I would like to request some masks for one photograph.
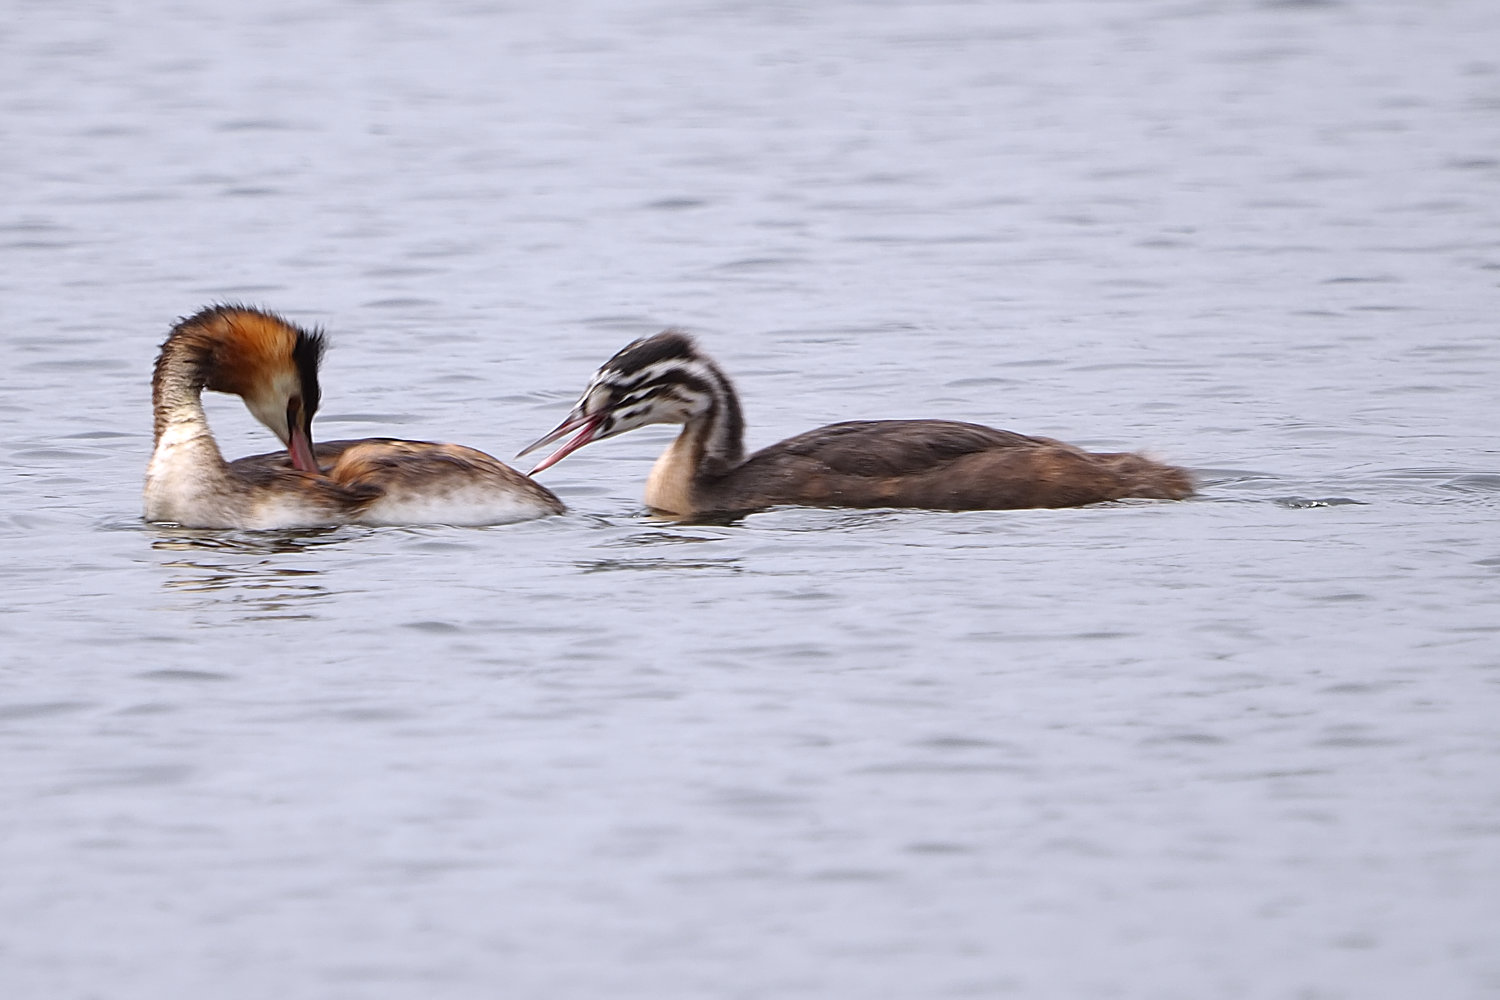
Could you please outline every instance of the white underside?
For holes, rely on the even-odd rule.
[[[335,525],[348,520],[331,516],[329,511],[293,495],[258,497],[235,495],[216,483],[205,483],[201,479],[148,474],[145,491],[144,517],[148,522],[171,523],[191,528],[267,530],[301,529]]]
[[[150,522],[173,523],[189,527],[218,528],[255,527],[245,522],[254,518],[245,496],[235,496],[228,490],[220,456],[206,425],[199,417],[173,421],[165,429],[157,443],[147,470],[144,489],[144,518]]]
[[[460,498],[415,498],[379,500],[358,515],[344,515],[301,501],[297,496],[234,499],[220,494],[199,494],[153,489],[153,481],[147,480],[145,518],[149,521],[199,528],[233,528],[253,530],[289,530],[355,524],[374,526],[452,525],[457,526],[480,526],[508,524],[544,517],[555,511],[524,498],[490,497],[467,501]]]
[[[497,491],[492,487],[476,486],[470,489],[460,488],[435,496],[410,495],[384,497],[372,504],[356,519],[355,523],[384,526],[438,524],[461,526],[480,526],[508,524],[547,516],[555,512],[551,507],[526,494]]]

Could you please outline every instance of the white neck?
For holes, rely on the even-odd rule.
[[[148,520],[190,523],[192,513],[208,504],[222,508],[226,492],[227,467],[210,430],[201,400],[201,389],[187,373],[167,368],[158,372],[155,397],[155,447],[147,471],[145,487],[145,515]]]

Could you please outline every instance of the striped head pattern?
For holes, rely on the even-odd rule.
[[[586,444],[654,423],[685,424],[712,413],[729,414],[736,446],[741,432],[738,407],[728,380],[686,334],[671,330],[632,342],[617,353],[595,372],[576,405],[559,426],[519,454],[524,455],[555,441],[576,430],[578,434],[537,465],[533,473],[546,469]]]

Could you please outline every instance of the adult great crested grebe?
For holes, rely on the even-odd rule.
[[[305,330],[274,314],[238,305],[217,305],[178,322],[162,346],[153,377],[154,447],[145,482],[145,519],[203,528],[285,529],[347,524],[501,524],[563,512],[564,506],[549,490],[483,452],[457,445],[378,438],[313,446],[310,427],[320,401],[318,370],[324,345],[321,332]],[[240,395],[252,413],[286,445],[288,451],[225,462],[212,436],[200,398],[204,388]]]
[[[831,507],[897,507],[955,510],[1069,507],[1125,498],[1184,499],[1194,492],[1188,472],[1130,453],[1096,454],[1057,441],[946,420],[888,420],[839,422],[793,437],[745,457],[741,408],[731,382],[686,334],[669,331],[631,343],[598,369],[571,413],[559,426],[523,451],[522,456],[577,430],[578,434],[532,469],[534,475],[586,444],[652,423],[681,423],[684,429],[655,463],[646,486],[645,503],[657,511],[678,516],[751,511],[779,505]]]

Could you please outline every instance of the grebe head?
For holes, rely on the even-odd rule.
[[[579,433],[532,469],[531,474],[544,470],[585,445],[652,423],[685,423],[707,412],[721,396],[727,383],[710,360],[699,353],[693,340],[679,331],[669,331],[637,340],[626,346],[596,371],[576,405],[561,424],[519,453],[518,458],[557,440],[577,429]]]
[[[178,323],[163,350],[164,358],[173,340],[181,338],[199,346],[200,372],[204,388],[240,395],[253,415],[273,432],[289,450],[294,467],[311,472],[320,471],[313,452],[311,424],[321,400],[318,371],[325,344],[321,331],[306,330],[272,313],[242,306],[222,305],[208,308]]]

